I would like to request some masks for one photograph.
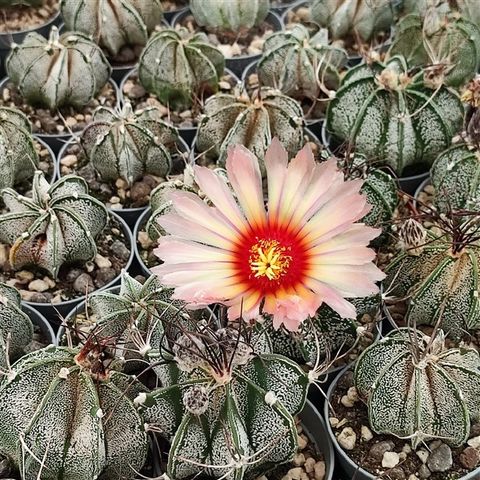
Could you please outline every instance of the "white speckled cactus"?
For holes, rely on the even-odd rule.
[[[307,377],[299,366],[287,358],[269,353],[268,342],[260,346],[261,342],[248,344],[243,336],[233,327],[215,329],[207,326],[201,333],[186,333],[177,338],[173,347],[174,361],[170,366],[171,382],[166,383],[163,388],[153,392],[153,406],[146,407],[143,414],[149,429],[160,432],[171,443],[167,472],[169,478],[180,480],[203,473],[212,478],[233,479],[247,479],[256,478],[266,471],[293,458],[297,448],[297,433],[293,416],[300,412],[304,404],[308,386]]]
[[[279,91],[263,86],[249,97],[242,89],[232,94],[217,94],[209,98],[205,103],[204,116],[199,126],[196,144],[196,148],[201,152],[206,152],[207,156],[218,159],[219,166],[223,166],[226,159],[228,147],[234,144],[242,144],[259,158],[261,168],[264,172],[263,158],[265,152],[273,137],[277,137],[288,152],[291,157],[300,149],[304,142],[303,129],[303,114],[300,104],[295,100],[283,94]]]
[[[386,64],[375,63],[371,65],[363,64],[351,69],[345,76],[335,98],[331,100],[327,113],[327,128],[333,135],[335,139],[355,146],[355,151],[363,155],[370,161],[386,164],[400,175],[409,167],[412,172],[420,165],[429,166],[438,154],[450,145],[452,138],[462,126],[464,110],[459,97],[453,90],[442,87],[435,91],[426,87],[422,70],[411,78],[408,73],[408,68],[404,58],[396,55]]]
[[[16,359],[21,356],[25,347],[33,340],[33,326],[29,316],[22,311],[21,304],[21,297],[18,291],[13,287],[0,282],[0,371],[7,371],[10,359]]]
[[[81,351],[58,347],[48,347],[26,356],[13,365],[10,375],[0,383],[0,453],[7,456],[18,468],[24,480],[48,479],[79,480],[90,480],[101,477],[106,480],[129,480],[141,469],[146,459],[147,449],[147,439],[142,420],[132,400],[146,389],[133,378],[115,371],[108,371],[105,350],[101,344],[89,343]]]
[[[170,151],[178,138],[178,134],[175,128],[162,121],[159,111],[154,107],[148,108],[137,114],[133,113],[130,103],[126,103],[121,111],[117,111],[104,107],[100,107],[94,112],[93,122],[88,125],[82,133],[81,142],[89,160],[103,181],[114,181],[121,177],[131,185],[146,174],[164,177],[170,172],[171,162]]]
[[[53,110],[63,106],[84,107],[98,93],[108,80],[111,72],[111,68],[100,48],[85,35],[78,33],[66,33],[60,36],[56,27],[52,27],[48,40],[35,32],[29,33],[21,44],[12,46],[12,50],[6,61],[6,67],[8,75],[25,99],[31,104],[45,107]]]
[[[90,37],[112,56],[117,55],[123,46],[144,46],[147,42],[149,33],[151,33],[157,25],[161,24],[163,14],[160,0],[115,0],[107,2],[103,0],[87,0],[83,1],[73,0],[61,0],[61,12],[67,30],[71,31],[82,32]]]
[[[270,6],[270,0],[190,0],[190,8],[194,17],[196,22],[201,26],[205,26],[223,31],[237,32],[240,30],[250,29],[255,26],[260,24],[266,17]]]
[[[10,263],[15,270],[27,265],[34,265],[46,269],[55,279],[62,264],[92,260],[96,254],[95,239],[107,224],[108,214],[104,205],[88,194],[87,184],[82,178],[74,176],[65,176],[50,186],[41,172],[37,171],[33,179],[32,198],[27,198],[10,189],[3,189],[2,196],[5,204],[10,212],[0,215],[0,242],[10,245]]]
[[[347,53],[342,49],[328,44],[328,31],[322,30],[310,37],[309,30],[299,23],[288,31],[277,32],[271,35],[265,40],[262,57],[257,66],[259,80],[261,85],[278,88],[286,95],[299,99],[308,98],[315,101],[321,97],[325,97],[337,89],[340,83],[340,71],[347,63]]]
[[[219,79],[223,74],[225,63],[225,59],[222,53],[215,47],[209,44],[207,36],[202,33],[192,34],[185,29],[165,29],[152,35],[139,60],[139,78],[145,89],[157,96],[161,102],[176,107],[189,106],[206,91],[211,92],[217,91]]]
[[[38,156],[35,149],[31,132],[31,126],[29,120],[21,111],[14,109],[2,107],[0,110],[0,189],[13,186],[18,183],[33,176],[35,170],[38,164]]]
[[[480,358],[477,350],[464,348],[446,349],[443,332],[439,331],[435,339],[426,336],[419,331],[403,329],[391,332],[388,336],[366,349],[359,358],[355,366],[354,381],[359,394],[367,401],[370,425],[375,432],[391,434],[401,438],[411,439],[414,449],[422,442],[432,439],[439,439],[453,446],[460,446],[468,439],[470,428],[470,421],[475,422],[480,419]]]
[[[365,42],[370,41],[376,33],[388,31],[393,23],[394,19],[394,9],[392,0],[312,0],[311,11],[312,20],[322,26],[328,28],[333,39],[342,39],[351,35],[358,35],[360,39]]]
[[[469,81],[476,73],[480,65],[480,29],[472,22],[465,18],[442,14],[434,7],[428,9],[424,16],[413,14],[407,15],[398,23],[393,43],[389,51],[390,55],[404,55],[409,65],[425,67],[427,80],[431,82],[434,89],[441,84],[458,87]]]

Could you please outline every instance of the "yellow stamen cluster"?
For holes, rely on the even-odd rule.
[[[281,247],[278,241],[274,240],[259,240],[250,250],[251,254],[249,262],[251,270],[255,277],[265,276],[270,280],[276,280],[286,273],[292,259],[290,255],[284,255],[288,248],[284,247]]]

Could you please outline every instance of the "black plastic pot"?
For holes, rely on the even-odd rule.
[[[114,212],[122,218],[127,224],[132,231],[136,224],[138,219],[149,206],[143,206],[145,207],[140,207],[120,209],[109,208],[109,210]],[[64,144],[58,155],[58,165],[72,143],[76,141],[77,137],[74,137]],[[190,149],[184,139],[179,136],[177,144],[181,152],[186,154],[187,158],[189,154]],[[59,177],[62,177],[61,172],[59,166]]]
[[[186,5],[185,7],[174,10],[172,10],[168,11],[164,10],[163,15],[166,22],[171,25],[175,17],[180,13],[188,8]]]
[[[51,185],[53,183],[59,178],[59,168],[56,156],[49,144],[46,143],[46,142],[36,135],[33,135],[34,141],[39,143],[43,147],[48,150],[50,156],[53,163],[54,170],[52,175],[49,179],[48,177],[47,179]]]
[[[143,261],[140,255],[138,240],[138,234],[148,221],[150,217],[152,212],[151,208],[147,208],[143,213],[138,219],[133,231],[134,249],[136,262],[140,267],[140,274],[148,278],[151,274],[151,271]]]
[[[6,75],[5,62],[11,48],[11,44],[20,44],[29,33],[36,32],[43,36],[48,37],[50,30],[53,25],[59,25],[61,22],[60,11],[57,14],[44,24],[38,27],[17,32],[8,32],[0,33],[0,78],[2,78]]]
[[[259,59],[262,55],[259,54],[255,55],[246,55],[230,58],[226,58],[226,67],[232,71],[237,76],[241,78],[246,67],[252,62]],[[268,14],[265,20],[273,26],[274,31],[281,31],[283,28],[283,23],[279,15],[271,10]],[[174,26],[181,24],[182,20],[191,14],[190,9],[185,9],[178,13],[173,19],[172,24]]]
[[[282,2],[278,0],[272,2],[271,7],[272,10],[279,15],[283,14],[282,13],[290,8],[297,3],[297,0],[287,0]]]
[[[49,134],[35,133],[36,137],[39,138],[49,145],[55,154],[58,154],[62,148],[72,137],[71,133],[55,134]],[[113,87],[116,93],[117,101],[117,107],[120,103],[120,93],[119,88],[116,82],[111,79],[110,78],[109,82]],[[10,79],[6,77],[0,82],[0,93],[3,89],[3,88]]]
[[[22,310],[28,315],[34,326],[37,326],[40,330],[44,338],[47,342],[47,344],[57,345],[56,336],[54,331],[49,323],[45,317],[39,312],[34,308],[27,304],[22,303]]]
[[[43,315],[55,328],[61,324],[61,318],[65,317],[75,306],[85,300],[86,296],[84,295],[79,295],[78,297],[58,303],[23,302],[28,306],[32,307]],[[128,270],[135,256],[133,239],[131,231],[125,222],[120,216],[113,212],[109,213],[114,219],[120,223],[123,232],[127,240],[127,245],[130,250],[130,255],[124,269]],[[98,291],[107,289],[120,283],[121,275],[119,275],[102,287],[95,291]]]

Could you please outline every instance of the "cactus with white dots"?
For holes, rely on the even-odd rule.
[[[33,265],[44,269],[56,278],[60,268],[64,264],[89,261],[95,257],[97,249],[95,239],[106,226],[108,219],[108,212],[103,204],[88,194],[87,183],[80,177],[71,175],[63,177],[52,185],[48,184],[41,171],[37,171],[34,176],[31,198],[26,197],[9,188],[2,190],[2,198],[9,212],[0,215],[0,242],[11,246],[9,257],[12,267],[16,270],[28,265]]]
[[[107,82],[110,76],[111,68],[102,51],[93,41],[83,34],[77,32],[67,33],[60,36],[57,28],[53,26],[48,39],[35,32],[29,33],[25,38],[22,43],[13,45],[5,64],[8,75],[19,90],[21,94],[30,104],[47,108],[53,110],[65,106],[81,108],[88,104]]]
[[[378,434],[391,434],[401,438],[410,439],[414,448],[418,447],[421,443],[433,439],[439,439],[455,447],[462,445],[469,437],[470,423],[480,420],[480,357],[476,350],[469,348],[446,348],[443,331],[439,330],[433,339],[416,330],[403,329],[392,332],[386,337],[366,349],[360,356],[356,364],[354,374],[354,382],[359,394],[367,403],[370,426]]]
[[[92,122],[86,127],[81,136],[81,143],[89,160],[103,181],[115,181],[120,177],[131,185],[137,180],[147,174],[163,177],[167,176],[170,171],[172,162],[170,152],[178,138],[177,130],[163,121],[157,108],[153,107],[148,108],[137,114],[133,112],[130,104],[126,103],[120,112],[106,107],[99,107],[94,113]]]

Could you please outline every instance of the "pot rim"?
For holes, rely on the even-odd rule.
[[[46,318],[37,310],[32,306],[23,301],[22,301],[21,305],[22,311],[28,315],[33,324],[38,326],[42,332],[43,335],[47,337],[46,340],[50,340],[50,344],[56,346],[57,344],[57,337],[52,327]]]

